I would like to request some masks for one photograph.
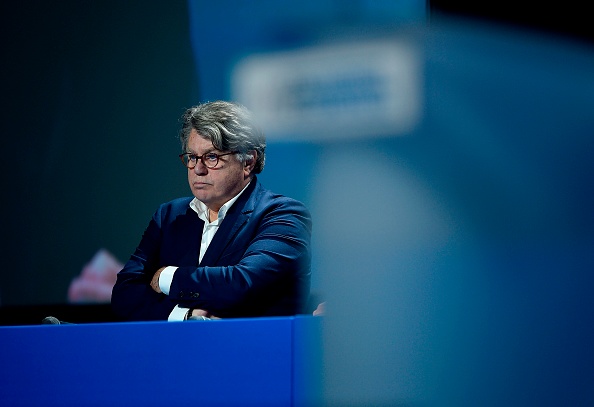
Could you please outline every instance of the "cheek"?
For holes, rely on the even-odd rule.
[[[215,188],[219,190],[223,190],[227,189],[230,184],[232,183],[233,177],[229,172],[224,173],[226,174],[220,174],[221,176],[216,177],[214,181],[215,187]]]

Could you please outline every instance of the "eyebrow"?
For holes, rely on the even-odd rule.
[[[219,151],[213,145],[213,147],[208,149],[201,154],[199,154],[193,150],[189,148],[187,152],[195,155],[200,156],[204,154],[210,153],[212,152]]]

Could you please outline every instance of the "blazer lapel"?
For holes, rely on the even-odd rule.
[[[256,177],[254,177],[249,186],[229,210],[209,246],[199,266],[214,266],[225,250],[248,220],[254,208],[257,194],[258,184]]]

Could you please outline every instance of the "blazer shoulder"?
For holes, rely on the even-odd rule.
[[[184,214],[189,210],[189,205],[193,198],[191,197],[182,197],[184,198],[179,198],[160,204],[156,211],[155,215],[162,218]]]
[[[309,210],[302,202],[287,196],[273,192],[261,186],[257,191],[253,191],[257,193],[257,201],[256,208],[261,208],[278,209],[282,208],[304,213],[309,214]]]

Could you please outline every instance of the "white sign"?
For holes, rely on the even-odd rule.
[[[394,40],[383,40],[376,42],[361,42],[317,47],[277,53],[251,55],[238,62],[232,74],[231,85],[233,99],[245,105],[253,111],[270,139],[313,140],[328,140],[344,138],[356,138],[403,134],[412,130],[419,121],[422,109],[421,91],[422,75],[419,59],[412,45]]]

